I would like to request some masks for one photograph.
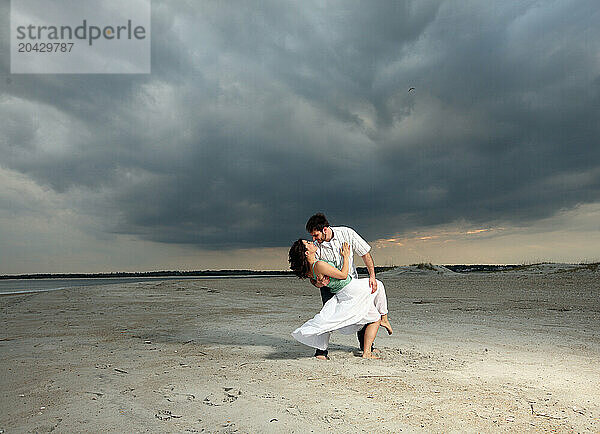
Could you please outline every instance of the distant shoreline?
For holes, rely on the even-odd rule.
[[[41,273],[13,275],[0,275],[0,280],[17,279],[21,280],[28,279],[84,279],[107,278],[126,278],[131,277],[136,278],[159,277],[202,277],[245,276],[279,276],[291,274],[291,271],[265,271],[243,270],[205,270],[203,271],[161,271],[139,272],[120,272],[98,273]]]
[[[130,277],[137,278],[160,277],[247,277],[292,276],[294,272],[287,270],[260,270],[226,269],[224,270],[166,271],[129,272],[85,273],[37,273],[13,275],[0,275],[0,280],[51,279],[69,279],[126,278]],[[455,273],[485,272],[495,272],[502,271],[519,270],[540,264],[509,264],[501,265],[479,264],[463,264],[459,265],[441,265]],[[377,274],[397,268],[397,266],[382,266],[374,268]],[[429,269],[433,265],[429,263],[423,263],[419,264],[411,264],[420,268]],[[366,267],[357,267],[357,270],[360,275],[368,275]],[[586,264],[569,264],[598,268],[599,262]]]
[[[13,275],[0,275],[0,280],[7,280],[12,279],[16,280],[35,279],[69,279],[74,278],[84,279],[107,278],[123,278],[132,277],[136,278],[157,277],[213,277],[236,276],[244,277],[253,276],[292,276],[294,272],[285,270],[277,271],[271,271],[243,270],[211,270],[189,271],[160,271],[138,272],[120,272],[98,273],[40,273]],[[396,267],[375,267],[376,273],[383,272],[392,269]],[[367,274],[366,267],[358,267],[357,270],[360,274]]]

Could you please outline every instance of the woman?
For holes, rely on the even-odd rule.
[[[349,266],[350,246],[345,242],[340,252],[343,258],[343,265],[340,271],[332,263],[316,259],[317,246],[311,242],[299,239],[291,247],[289,253],[290,267],[299,278],[311,277],[318,281],[322,280],[325,276],[329,277],[328,286],[335,295],[324,305],[320,313],[292,333],[295,339],[309,346],[323,350],[327,349],[329,337],[328,332],[337,330],[345,334],[355,333],[367,324],[364,337],[364,347],[363,358],[380,358],[372,354],[371,347],[377,333],[379,326],[383,326],[391,335],[392,329],[387,316],[387,302],[384,286],[381,282],[377,280],[377,291],[372,295],[368,279],[354,279],[348,274]]]

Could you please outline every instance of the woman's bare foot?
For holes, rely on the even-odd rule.
[[[327,356],[323,355],[318,355],[314,357],[318,359],[320,360],[324,360],[325,361],[329,359]]]
[[[363,352],[362,358],[369,359],[381,359],[381,357],[372,353],[373,352],[365,352],[367,351]]]
[[[386,329],[389,335],[391,335],[393,332],[392,327],[388,319],[387,314],[381,317],[381,323],[380,325]]]

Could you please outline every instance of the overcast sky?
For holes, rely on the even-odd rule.
[[[600,4],[596,1],[301,1],[152,1],[152,73],[148,75],[10,75],[8,1],[1,2],[0,103],[0,273],[229,268],[286,268],[288,245],[303,234],[307,217],[322,210],[332,223],[352,226],[374,246],[373,255],[378,266],[427,261],[442,263],[497,263],[600,260],[600,49]]]

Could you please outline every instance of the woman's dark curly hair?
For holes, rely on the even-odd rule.
[[[306,252],[307,250],[304,244],[302,239],[298,239],[298,240],[294,242],[289,251],[289,258],[290,268],[298,278],[305,279],[310,271],[310,266],[306,256]]]

